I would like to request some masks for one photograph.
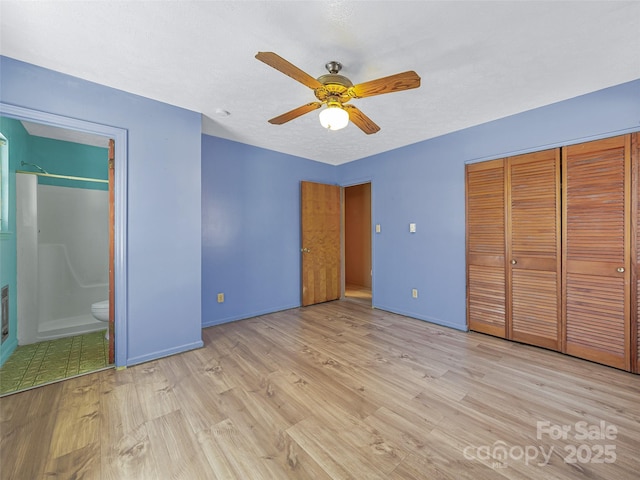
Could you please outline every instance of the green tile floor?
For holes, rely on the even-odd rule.
[[[94,371],[108,367],[108,340],[104,339],[105,330],[86,334],[26,345],[17,347],[14,352],[0,369],[0,395],[7,394],[70,377]]]

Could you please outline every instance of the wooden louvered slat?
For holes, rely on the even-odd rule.
[[[629,327],[630,323],[630,209],[630,135],[571,146],[563,149],[564,219],[563,228],[563,312],[565,320],[565,351],[570,354],[619,368],[630,369],[631,365]]]
[[[468,299],[468,313],[470,321],[470,329],[484,333],[504,337],[505,321],[505,298],[504,291],[505,281],[504,268],[470,265],[468,271],[468,286],[469,290]]]
[[[620,320],[624,317],[625,309],[625,297],[624,278],[607,277],[576,274],[568,274],[567,281],[567,353],[621,368],[625,368],[625,323]]]
[[[515,340],[548,348],[557,349],[559,344],[558,337],[559,328],[558,317],[558,276],[556,272],[546,272],[522,270],[513,270],[511,286],[512,290],[512,307],[511,311],[512,337]]]
[[[468,168],[468,200],[467,225],[469,237],[469,253],[488,254],[504,255],[504,171],[502,166],[490,169],[476,171],[471,164]]]
[[[624,172],[625,167],[624,144],[608,150],[592,152],[588,151],[569,156],[566,187],[569,206],[567,221],[567,229],[570,234],[567,239],[567,260],[580,260],[614,262],[624,263],[625,205]]]
[[[561,271],[560,256],[560,192],[559,181],[560,154],[559,149],[555,149],[508,158],[508,190],[509,218],[507,232],[508,238],[509,296],[510,308],[508,315],[509,338],[519,341],[558,350],[560,346],[560,275]]]
[[[504,192],[505,180],[504,159],[466,166],[466,173],[467,293],[467,314],[468,326],[472,330],[502,337],[505,337],[505,276],[504,261],[505,239],[505,215]]]

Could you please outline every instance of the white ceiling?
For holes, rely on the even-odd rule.
[[[0,1],[0,54],[202,113],[204,133],[336,165],[621,83],[640,78],[640,2],[636,1],[269,1],[250,2],[242,1]],[[266,120],[316,99],[310,89],[253,58],[258,51],[274,51],[315,78],[325,73],[324,64],[333,59],[344,64],[341,73],[358,83],[413,69],[423,78],[421,88],[352,101],[382,128],[377,134],[366,135],[353,125],[336,132],[321,128],[315,111],[278,127]],[[221,109],[231,113],[225,117],[216,113]]]

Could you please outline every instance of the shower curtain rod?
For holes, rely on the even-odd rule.
[[[71,180],[92,182],[99,183],[108,183],[108,180],[91,178],[72,176],[54,174],[37,172],[29,171],[16,170],[16,173],[29,174],[39,176],[54,178],[64,179]]]

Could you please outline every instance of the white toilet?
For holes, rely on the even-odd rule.
[[[109,322],[109,300],[105,300],[99,302],[93,303],[91,307],[91,312],[94,318],[101,321],[105,322]],[[109,338],[108,334],[109,332],[107,327],[107,331],[104,338],[108,339]]]

